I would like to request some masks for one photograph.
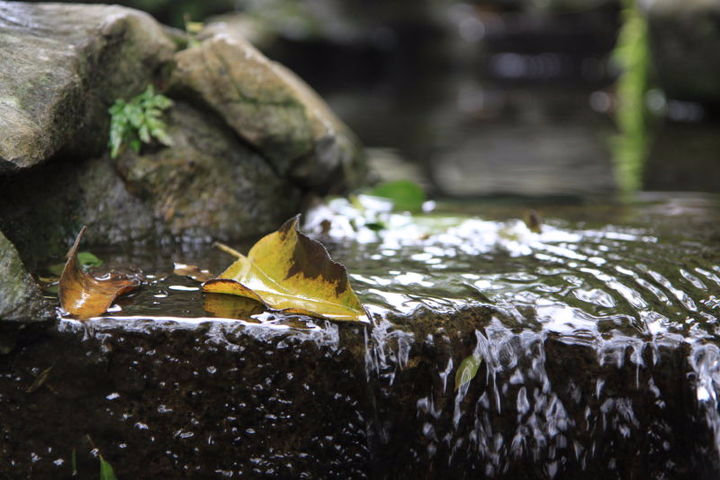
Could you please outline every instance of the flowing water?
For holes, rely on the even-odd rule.
[[[367,144],[385,146],[373,151],[374,163],[386,179],[413,178],[439,198],[458,197],[476,200],[425,205],[426,214],[394,214],[386,202],[366,197],[328,202],[306,214],[304,230],[327,246],[334,258],[347,266],[352,284],[372,319],[368,325],[341,324],[265,311],[253,304],[201,294],[197,281],[172,273],[175,262],[222,271],[233,259],[206,244],[158,248],[128,245],[92,250],[109,266],[142,268],[148,284],[122,299],[105,315],[83,323],[68,318],[46,329],[0,330],[0,478],[97,478],[99,454],[113,465],[119,478],[295,478],[712,479],[720,477],[720,198],[714,193],[641,193],[628,202],[607,201],[623,183],[650,190],[718,191],[717,124],[667,120],[651,142],[645,167],[613,164],[609,138],[613,135],[611,78],[603,59],[612,42],[589,54],[545,53],[542,41],[514,47],[491,41],[473,53],[474,65],[454,64],[453,49],[481,47],[458,42],[438,47],[433,34],[397,39],[401,54],[429,47],[442,58],[438,67],[424,55],[391,57],[380,64],[340,47],[331,58],[308,47],[305,56],[280,58],[307,79]],[[540,233],[529,230],[523,220],[533,208],[543,217]]]
[[[458,203],[437,206],[432,213],[414,216],[391,213],[383,203],[367,198],[361,210],[340,199],[308,214],[305,229],[327,245],[335,258],[347,265],[353,285],[372,318],[371,326],[336,324],[235,305],[222,309],[191,280],[171,273],[174,260],[220,271],[233,259],[206,246],[174,251],[97,251],[110,265],[141,266],[150,283],[114,306],[110,314],[84,323],[64,319],[51,333],[21,334],[0,375],[4,436],[0,444],[6,463],[0,471],[22,472],[15,478],[70,478],[71,450],[78,451],[81,472],[95,472],[87,442],[92,441],[123,476],[184,475],[193,478],[249,476],[267,478],[438,478],[578,478],[715,478],[720,472],[720,353],[717,328],[720,317],[720,200],[717,196],[672,194],[647,197],[632,205],[532,205],[545,216],[540,234],[530,231],[522,220],[525,205]],[[332,220],[330,230],[319,227],[326,217]]]

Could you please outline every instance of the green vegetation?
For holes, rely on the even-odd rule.
[[[99,456],[100,464],[100,480],[118,480],[111,465],[106,461],[102,455]]]
[[[613,146],[618,184],[622,193],[627,194],[637,191],[641,187],[644,162],[648,153],[648,122],[649,114],[645,100],[649,87],[649,74],[651,66],[647,21],[638,7],[635,0],[624,0],[623,22],[613,56],[622,71],[617,83],[617,98],[616,121],[620,134],[613,139]]]
[[[414,212],[420,211],[425,200],[426,196],[422,188],[414,182],[407,180],[399,180],[380,184],[368,192],[369,195],[386,198],[392,201],[395,210],[402,210]]]
[[[458,390],[462,386],[470,382],[476,376],[482,361],[482,359],[474,353],[463,359],[456,372],[455,381],[455,390]]]
[[[77,254],[78,261],[83,270],[87,270],[92,267],[98,267],[102,265],[103,261],[91,252],[84,251]],[[53,274],[59,276],[61,275],[65,264],[64,262],[62,263],[54,264],[48,267],[48,271]]]
[[[140,150],[142,143],[150,144],[154,139],[167,146],[173,144],[166,131],[166,125],[162,118],[163,111],[172,106],[172,101],[168,98],[161,94],[156,94],[151,84],[145,91],[128,102],[122,99],[118,99],[109,110],[111,117],[110,136],[109,140],[110,154],[112,158],[116,158],[124,145],[129,145],[137,154]]]

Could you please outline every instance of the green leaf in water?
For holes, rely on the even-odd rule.
[[[86,268],[89,267],[100,267],[104,262],[91,252],[84,251],[78,253],[78,260],[82,266]]]
[[[83,251],[85,252],[78,252],[77,257],[79,263],[83,270],[86,270],[92,267],[98,267],[102,265],[103,261],[91,252]],[[59,276],[61,275],[65,265],[64,261],[63,263],[55,264],[48,267],[48,271],[53,274]]]
[[[475,377],[482,362],[482,359],[474,354],[473,354],[463,359],[463,360],[458,368],[455,378],[455,390],[458,390],[462,386],[470,382]]]
[[[77,462],[77,452],[75,448],[72,449],[71,458],[71,462],[72,474],[71,472],[72,477],[77,477],[78,475]]]
[[[367,228],[374,231],[379,231],[387,229],[387,225],[383,222],[379,221],[374,222],[366,223],[365,226]]]
[[[111,465],[104,459],[102,455],[99,456],[100,464],[100,480],[118,480]]]
[[[427,198],[422,188],[417,184],[408,180],[399,180],[380,184],[367,193],[371,195],[386,198],[392,200],[395,210],[420,211],[423,203]]]

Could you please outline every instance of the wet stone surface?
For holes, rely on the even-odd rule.
[[[273,478],[363,478],[370,460],[365,431],[367,406],[363,365],[339,343],[337,326],[307,334],[296,331],[251,331],[247,328],[209,323],[194,326],[136,325],[138,332],[117,323],[109,325],[95,324],[91,334],[78,324],[66,324],[23,347],[2,366],[2,434],[0,446],[4,460],[0,470],[11,478],[71,478],[71,452],[77,448],[81,479],[97,475],[97,461],[88,456],[87,435],[91,437],[121,478],[220,478],[238,475]],[[45,368],[51,368],[46,381],[38,387],[36,380]],[[351,329],[342,333],[359,339],[363,337]]]
[[[339,220],[324,237],[335,258],[347,263],[353,285],[372,317],[372,325],[335,324],[265,312],[240,315],[242,320],[212,317],[216,304],[200,293],[196,282],[169,273],[171,258],[149,251],[116,253],[118,263],[141,262],[151,283],[113,306],[111,314],[82,323],[65,319],[51,329],[27,328],[15,332],[14,342],[0,360],[0,478],[71,478],[74,449],[81,478],[96,478],[99,462],[89,453],[94,444],[122,478],[316,478],[665,479],[711,479],[720,475],[720,350],[717,339],[720,286],[720,262],[712,246],[716,239],[716,203],[708,198],[648,202],[638,209],[593,209],[599,228],[584,220],[591,210],[555,209],[565,220],[547,220],[540,235],[527,232],[518,222],[443,216],[439,219],[382,217],[391,228],[379,238],[362,229],[362,218],[353,219],[361,231],[353,241],[343,238]],[[172,259],[219,270],[229,261],[222,254],[199,250],[176,252]],[[458,373],[470,358],[479,368],[468,382],[458,381]],[[487,209],[487,218],[507,214]],[[96,251],[112,265],[110,252]],[[314,229],[311,216],[305,230]]]
[[[76,448],[80,478],[93,478],[98,462],[89,455],[88,435],[122,478],[234,478],[441,478],[574,478],[712,478],[720,471],[712,430],[698,396],[697,361],[717,360],[718,348],[618,340],[601,344],[575,337],[514,332],[502,326],[492,308],[480,307],[442,316],[426,312],[395,327],[383,322],[371,332],[362,327],[325,324],[306,330],[215,321],[189,322],[97,319],[86,326],[70,321],[42,334],[27,334],[0,369],[1,470],[7,478],[71,478],[71,455]],[[476,378],[456,389],[454,367],[473,352],[483,359]],[[422,317],[432,318],[435,327],[429,328]]]

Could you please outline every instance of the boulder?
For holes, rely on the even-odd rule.
[[[286,68],[268,59],[247,41],[229,23],[226,28],[214,23],[202,35],[200,44],[179,52],[176,56],[176,66],[170,80],[170,95],[186,97],[218,113],[235,132],[267,158],[279,175],[288,177],[302,186],[326,191],[335,190],[357,183],[362,178],[363,164],[358,143],[351,133],[306,84]]]
[[[63,149],[75,154],[98,154],[106,147],[108,122],[107,109],[116,98],[125,98],[141,92],[160,67],[171,59],[176,46],[148,14],[118,6],[51,4],[0,1],[0,56],[2,63],[0,76],[0,173],[29,167],[42,163]]]
[[[173,147],[144,149],[138,154],[127,148],[115,161],[106,156],[80,161],[59,161],[21,176],[0,177],[0,225],[29,261],[62,255],[83,224],[89,227],[84,241],[89,245],[119,245],[126,243],[229,240],[255,236],[271,231],[296,212],[301,199],[301,190],[288,180],[278,177],[265,159],[238,139],[230,129],[211,114],[200,111],[177,100],[166,116],[168,134],[173,141]],[[28,192],[34,199],[28,203]]]
[[[24,265],[17,251],[10,241],[0,232],[0,283],[0,323],[9,322],[27,323],[44,321],[54,317],[54,310],[44,298],[38,285],[26,270]]]
[[[301,198],[301,190],[289,181],[278,176],[268,161],[239,140],[227,126],[213,117],[181,102],[176,102],[167,115],[168,133],[173,142],[173,146],[139,154],[127,150],[117,161],[117,168],[130,191],[144,200],[156,218],[163,222],[171,235],[189,235],[227,240],[271,231],[294,213]]]
[[[648,23],[652,58],[659,84],[671,98],[713,103],[720,103],[720,58],[717,54],[720,44],[720,30],[717,25],[720,20],[720,3],[710,0],[654,0],[650,2],[644,2]]]
[[[272,230],[299,210],[304,194],[337,192],[364,179],[364,159],[359,143],[316,94],[291,72],[261,55],[232,28],[217,25],[203,34],[199,47],[183,33],[165,28],[143,13],[118,6],[0,2],[0,56],[4,67],[0,72],[0,226],[28,263],[62,255],[82,224],[90,227],[85,239],[87,245],[145,241],[164,243],[176,240],[193,242],[256,236]],[[107,155],[109,108],[118,98],[129,100],[150,85],[154,85],[171,97],[175,105],[163,115],[173,146],[143,145],[138,154],[127,149],[115,160]]]

